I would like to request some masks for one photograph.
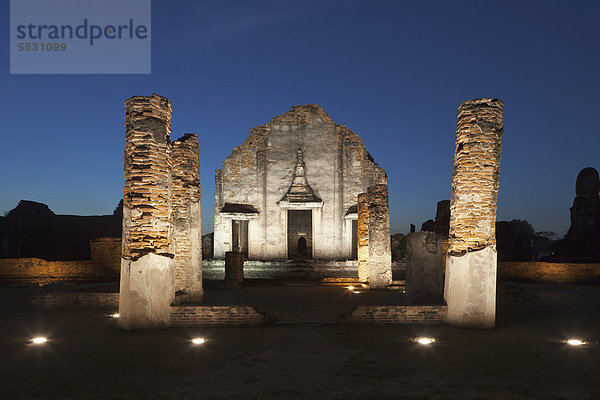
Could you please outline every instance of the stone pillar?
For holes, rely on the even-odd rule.
[[[406,284],[407,293],[415,300],[427,302],[441,302],[443,294],[442,244],[443,236],[430,231],[422,231],[409,234],[407,237],[407,242],[408,278]]]
[[[243,271],[244,261],[244,257],[243,253],[233,251],[229,251],[225,253],[225,280],[241,285],[244,281],[244,275]]]
[[[390,223],[388,199],[388,186],[385,184],[379,184],[368,187],[367,191],[368,207],[368,243],[369,253],[368,257],[369,265],[369,287],[373,289],[385,289],[388,285],[392,284],[392,265],[391,254]]]
[[[125,177],[123,209],[123,224],[119,313],[119,327],[123,329],[157,329],[170,325],[170,305],[174,296],[174,285],[172,235],[170,135],[171,131],[171,104],[168,99],[154,94],[150,96],[138,96],[128,99],[125,104],[126,118],[126,137],[124,167]]]
[[[358,208],[357,235],[357,248],[358,270],[358,277],[360,282],[367,283],[369,279],[369,215],[367,193],[362,193],[358,195]]]
[[[451,191],[449,244],[446,262],[446,276],[444,294],[448,307],[447,322],[456,326],[487,329],[493,328],[495,324],[497,259],[495,235],[496,206],[499,182],[501,139],[503,131],[503,102],[497,99],[485,98],[465,101],[459,106],[458,113],[457,136]]]
[[[172,188],[173,228],[173,239],[175,251],[174,263],[175,277],[175,291],[183,293],[186,301],[201,301],[203,296],[202,279],[202,245],[200,191],[199,156],[198,136],[194,134],[187,134],[183,137],[172,143]]]

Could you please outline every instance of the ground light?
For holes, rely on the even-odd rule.
[[[36,338],[32,338],[31,341],[34,344],[42,344],[47,342],[48,340],[47,338],[43,337],[34,337]]]
[[[115,313],[110,316],[113,318],[119,318],[119,313]]]
[[[349,286],[346,288],[350,291],[352,291],[356,288],[353,286]]]
[[[206,341],[206,339],[201,337],[199,337],[191,339],[191,343],[197,345],[204,344]]]
[[[415,339],[416,342],[423,345],[427,345],[431,344],[435,342],[435,339],[433,338],[424,337],[420,337]]]
[[[577,346],[585,344],[586,342],[582,340],[578,339],[570,339],[566,341],[566,343],[573,346]]]

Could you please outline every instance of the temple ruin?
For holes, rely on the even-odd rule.
[[[202,297],[201,262],[202,239],[200,229],[200,191],[197,135],[189,134],[172,143],[170,139],[171,129],[171,102],[165,98],[154,94],[150,96],[135,96],[126,101],[125,183],[123,205],[123,234],[119,310],[119,327],[125,329],[154,329],[169,326],[171,319],[171,305],[177,291],[196,299]]]
[[[249,260],[319,259],[358,259],[358,195],[374,185],[388,186],[386,172],[376,164],[359,137],[344,125],[337,125],[319,105],[300,105],[281,115],[274,117],[269,123],[253,128],[243,144],[235,148],[215,175],[214,257],[223,259],[226,251],[239,251]],[[387,224],[389,242],[389,214]]]
[[[451,189],[449,245],[446,262],[445,288],[444,293],[448,308],[447,321],[453,325],[477,328],[493,328],[495,323],[497,259],[495,236],[496,204],[499,186],[499,178],[501,139],[503,131],[503,102],[497,99],[484,98],[464,101],[458,108],[457,136]]]

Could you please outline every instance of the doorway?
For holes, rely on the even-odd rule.
[[[288,259],[312,259],[312,210],[288,210],[288,222],[287,226],[288,246]]]
[[[246,259],[248,256],[248,220],[232,220],[232,250],[243,254]]]

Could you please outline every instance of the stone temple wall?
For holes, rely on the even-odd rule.
[[[352,254],[352,220],[356,218],[357,195],[366,191],[368,186],[387,183],[386,172],[374,162],[360,137],[343,125],[337,125],[319,105],[310,104],[297,106],[283,114],[275,117],[268,123],[253,128],[244,143],[234,149],[215,173],[215,202],[214,257],[222,259],[226,251],[232,250],[232,220],[248,220],[248,259],[279,260],[288,258],[287,220],[287,209],[307,210],[312,213],[312,228],[313,257],[320,260],[350,258]],[[290,188],[296,168],[298,148],[302,151],[307,183],[322,202],[282,205],[281,201]],[[244,205],[256,210],[256,214],[221,212],[226,204]]]
[[[459,105],[454,166],[451,189],[449,243],[446,264],[445,296],[448,306],[447,321],[453,325],[477,328],[492,328],[495,323],[497,259],[495,236],[496,204],[499,186],[500,152],[500,142],[503,131],[503,102],[497,99],[486,98],[466,101]]]

